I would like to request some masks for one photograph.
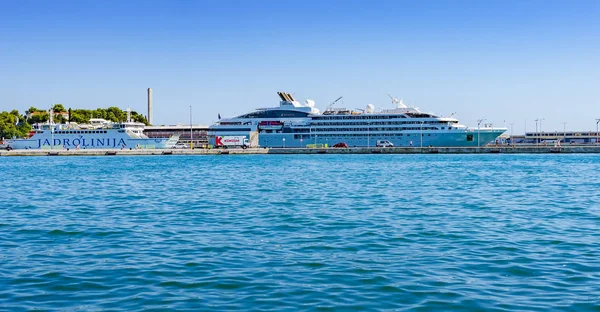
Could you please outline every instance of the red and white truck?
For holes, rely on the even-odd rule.
[[[240,147],[245,149],[245,148],[249,147],[249,143],[247,137],[245,136],[216,136],[215,139],[215,147],[220,148],[229,148]]]

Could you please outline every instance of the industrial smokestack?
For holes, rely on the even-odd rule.
[[[149,87],[147,91],[148,111],[148,116],[147,120],[150,125],[152,125],[152,89],[150,88]]]

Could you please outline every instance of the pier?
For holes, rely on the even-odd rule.
[[[117,156],[172,155],[239,155],[262,154],[551,154],[600,153],[600,145],[588,146],[575,145],[575,146],[500,146],[472,147],[395,147],[391,148],[367,147],[345,148],[254,148],[244,149],[240,148],[222,149],[113,149],[59,150],[42,149],[38,150],[33,149],[25,150],[0,150],[0,157],[15,156]]]

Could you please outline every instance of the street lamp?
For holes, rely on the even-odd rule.
[[[484,117],[483,119],[479,119],[478,122],[478,138],[477,140],[478,148],[480,148],[480,125],[485,119]]]
[[[420,123],[421,125],[420,130],[421,134],[420,132],[421,139],[420,140],[420,146],[422,150],[423,146],[423,125],[424,121],[421,121]]]
[[[566,142],[566,126],[567,122],[563,122],[563,143]]]
[[[193,135],[192,116],[192,107],[190,104],[190,149],[193,149]]]
[[[546,119],[545,118],[541,118],[540,121],[540,142],[541,140],[541,136],[543,131],[542,130],[542,121]]]
[[[510,142],[514,147],[513,129],[515,127],[513,126],[514,124],[514,122],[512,122],[510,123],[511,127]]]
[[[538,123],[539,119],[535,119],[536,124],[535,137],[535,142],[537,146],[538,144],[538,139],[539,141],[538,134]]]
[[[598,144],[599,134],[598,135],[599,128],[600,118],[595,120],[597,121],[596,124],[596,129],[597,127],[596,132],[597,132],[596,135],[596,144]]]
[[[286,141],[285,137],[281,140],[283,140],[283,148],[285,148],[285,141]]]

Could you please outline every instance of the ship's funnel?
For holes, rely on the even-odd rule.
[[[281,92],[277,92],[278,95],[282,101],[287,101],[283,95],[283,93]]]
[[[282,94],[285,99],[285,101],[290,102],[292,102],[292,100],[287,93],[283,92]]]

